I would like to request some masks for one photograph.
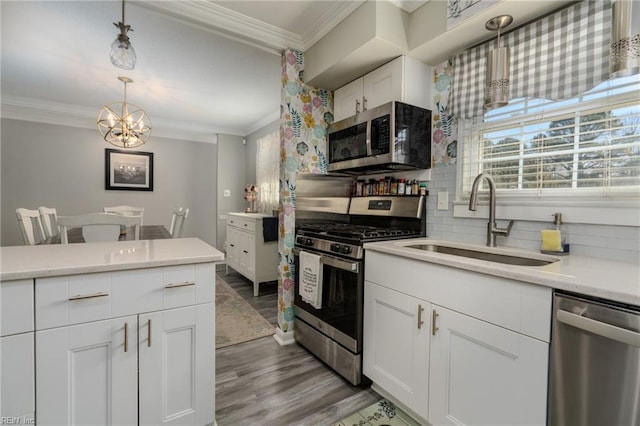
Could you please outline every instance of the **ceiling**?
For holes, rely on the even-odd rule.
[[[151,118],[152,135],[202,141],[214,141],[216,132],[244,136],[279,118],[280,95],[280,52],[288,46],[303,52],[362,4],[363,0],[335,1],[208,1],[127,1],[125,22],[134,29],[129,35],[138,57],[135,71],[117,69],[109,61],[109,48],[118,33],[113,23],[121,20],[121,2],[112,0],[71,1],[67,0],[15,1],[2,0],[0,4],[2,40],[1,88],[3,117],[94,128],[97,113],[104,104],[123,100],[123,85],[116,77],[125,75],[135,80],[127,89],[127,100],[145,110]],[[399,6],[410,12],[425,2],[393,0]]]

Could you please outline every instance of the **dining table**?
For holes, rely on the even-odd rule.
[[[140,240],[167,239],[172,238],[172,236],[164,225],[142,225],[140,228]],[[69,243],[84,243],[85,241],[82,235],[82,227],[76,227],[68,230],[67,234]],[[133,227],[127,227],[125,231],[121,232],[119,237],[119,241],[135,240]],[[46,239],[41,244],[60,244],[60,234]]]

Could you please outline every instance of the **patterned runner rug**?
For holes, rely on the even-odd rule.
[[[234,290],[218,275],[216,279],[216,349],[245,342],[274,334],[274,327]]]
[[[391,402],[385,399],[383,399],[333,424],[332,426],[419,426],[419,424],[412,419]]]

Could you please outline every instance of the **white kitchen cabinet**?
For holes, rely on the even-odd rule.
[[[364,342],[363,351],[364,374],[372,380],[374,388],[407,408],[421,421],[435,425],[490,424],[543,425],[546,420],[548,350],[550,335],[551,289],[450,267],[367,250],[365,268]],[[425,328],[417,330],[416,305],[425,306],[422,316]]]
[[[367,281],[365,290],[364,331],[363,344],[364,348],[363,371],[365,375],[391,395],[424,418],[428,418],[429,367],[430,325],[429,315],[431,311],[430,303]]]
[[[226,260],[227,266],[231,267],[253,282],[254,297],[259,295],[259,282],[273,281],[278,279],[278,268],[279,262],[278,241],[265,241],[264,236],[265,219],[267,215],[247,213],[229,213],[227,220],[227,256]]]
[[[29,280],[22,280],[8,281],[0,283],[0,387],[0,418],[11,419],[27,424],[34,419],[35,405],[34,347],[33,280]]]
[[[431,339],[429,393],[429,422],[434,425],[544,425],[546,421],[546,398],[548,355],[548,344],[457,312],[435,305],[431,308],[437,313],[435,325],[438,329]]]
[[[214,263],[204,263],[36,279],[35,285],[36,315],[36,405],[38,424],[87,424],[98,425],[121,424],[161,424],[204,425],[213,422],[215,405],[214,400],[215,272]]]
[[[334,120],[338,121],[369,109],[371,109],[391,101],[400,101],[421,107],[429,109],[431,104],[430,95],[431,67],[415,59],[405,56],[400,56],[350,83],[335,90],[334,95]]]

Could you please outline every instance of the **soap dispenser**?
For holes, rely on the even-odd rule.
[[[562,255],[569,254],[570,247],[568,237],[568,232],[562,221],[562,213],[553,213],[554,220],[552,229],[541,231],[542,243],[541,252],[551,254]]]

